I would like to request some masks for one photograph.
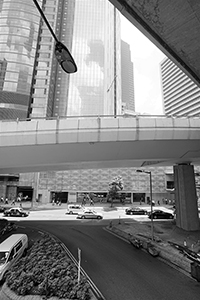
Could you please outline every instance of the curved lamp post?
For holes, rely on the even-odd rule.
[[[72,56],[66,46],[58,40],[49,23],[42,10],[36,0],[33,0],[33,1],[39,12],[46,24],[53,37],[54,38],[56,43],[55,47],[55,51],[54,51],[56,58],[58,62],[62,68],[66,73],[74,73],[77,71],[77,67],[75,62]]]
[[[136,171],[136,172],[149,174],[150,176],[150,197],[151,213],[151,239],[153,242],[154,238],[154,234],[153,219],[153,210],[152,195],[152,178],[151,171],[137,170]]]

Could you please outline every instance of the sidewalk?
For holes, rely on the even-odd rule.
[[[95,202],[93,206],[92,205],[91,207],[89,203],[86,203],[85,207],[88,208],[86,207],[93,209],[97,208],[101,208],[103,207],[109,210],[125,209],[129,207],[137,207],[146,208],[150,210],[150,205],[143,203],[141,206],[139,202],[134,202],[133,204],[129,203],[125,203],[124,205],[120,203],[114,203],[112,207],[111,208],[111,203],[103,202]],[[42,210],[61,209],[66,209],[68,206],[68,204],[74,204],[72,203],[63,203],[60,205],[55,205],[57,204],[52,205],[52,203],[40,203],[27,201],[21,202],[21,207],[24,209],[33,210]],[[11,201],[9,204],[0,204],[2,206],[10,208],[11,207],[19,207],[20,203],[16,201],[15,205],[11,205]],[[172,209],[172,205],[168,204],[163,204],[159,206],[154,206],[154,209],[158,209],[162,207],[165,207],[169,209]],[[81,206],[81,203],[73,203],[76,204],[80,204]]]
[[[182,270],[192,277],[194,277],[193,271],[191,275],[191,271],[193,260],[186,255],[181,251],[174,247],[171,243],[174,243],[180,245],[180,248],[200,254],[200,230],[191,232],[185,231],[175,226],[175,220],[171,221],[157,221],[157,220],[153,222],[153,233],[154,241],[151,240],[151,222],[139,222],[135,220],[129,221],[124,221],[120,220],[120,221],[111,222],[107,229],[109,231],[119,236],[124,238],[129,241],[132,239],[136,239],[140,240],[142,244],[142,248],[147,251],[149,246],[153,246],[159,254],[160,258],[164,259],[164,261],[177,268]],[[199,257],[199,264],[200,262],[200,255]],[[200,264],[199,266],[199,273],[200,271]],[[200,280],[200,273],[199,278]]]

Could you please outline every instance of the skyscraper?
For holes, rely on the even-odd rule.
[[[0,3],[0,119],[6,119],[27,118],[27,109],[29,104],[31,84],[37,45],[38,31],[40,23],[40,19],[32,1],[22,0],[10,0],[6,1],[2,0]]]
[[[65,44],[72,53],[78,67],[78,72],[71,75],[64,73],[58,65],[53,54],[53,41],[50,33],[43,23],[39,35],[38,48],[36,60],[36,67],[34,70],[32,96],[32,101],[30,111],[32,117],[37,116],[72,116],[95,115],[114,114],[114,103],[116,103],[117,113],[121,113],[121,85],[120,22],[119,13],[109,1],[105,0],[97,0],[93,1],[89,0],[63,1],[60,0],[54,1],[49,0],[44,3],[43,7],[49,21],[59,40]],[[108,89],[113,81],[113,88]]]
[[[129,44],[122,40],[121,41],[121,71],[122,77],[121,75],[122,89],[122,105],[123,105],[125,112],[126,110],[130,111],[135,112],[135,107],[134,88],[134,84],[133,67],[133,63],[131,59],[131,55],[130,46]]]
[[[200,88],[180,69],[169,59],[167,58],[160,63],[161,73],[162,84],[163,98],[164,110],[166,115],[189,116],[195,116],[200,115]]]

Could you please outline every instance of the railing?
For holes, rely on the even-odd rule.
[[[82,116],[69,116],[49,117],[34,117],[22,119],[19,118],[15,119],[6,119],[0,120],[0,122],[19,122],[37,120],[50,120],[69,119],[89,119],[108,118],[113,118],[115,117],[112,115],[84,115]],[[170,115],[172,116],[164,115],[157,115],[137,114],[132,115],[126,114],[122,114],[124,115],[118,115],[114,118],[156,118],[171,119],[171,118],[176,119],[198,119],[200,118],[200,114],[199,116],[182,116]]]

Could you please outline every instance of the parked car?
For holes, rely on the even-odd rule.
[[[160,210],[154,210],[151,215],[151,211],[148,215],[148,216],[150,219],[152,214],[152,218],[155,219],[173,219],[174,217],[174,215],[172,213]]]
[[[21,208],[11,208],[9,209],[4,211],[4,216],[11,217],[26,217],[30,214],[28,212]]]
[[[79,213],[77,217],[77,218],[84,219],[103,219],[103,215],[94,211],[95,210],[86,210],[82,213]]]
[[[17,229],[17,227],[14,222],[11,222],[4,218],[1,218],[0,221],[0,235],[2,235]]]
[[[147,210],[145,209],[143,209],[139,207],[129,207],[131,208],[127,208],[125,211],[126,214],[129,215],[145,215],[147,214]]]
[[[66,214],[77,214],[83,212],[84,208],[82,205],[74,204],[70,205],[68,205],[68,207],[66,211]]]
[[[0,213],[4,212],[7,208],[6,208],[2,206],[0,206]]]

